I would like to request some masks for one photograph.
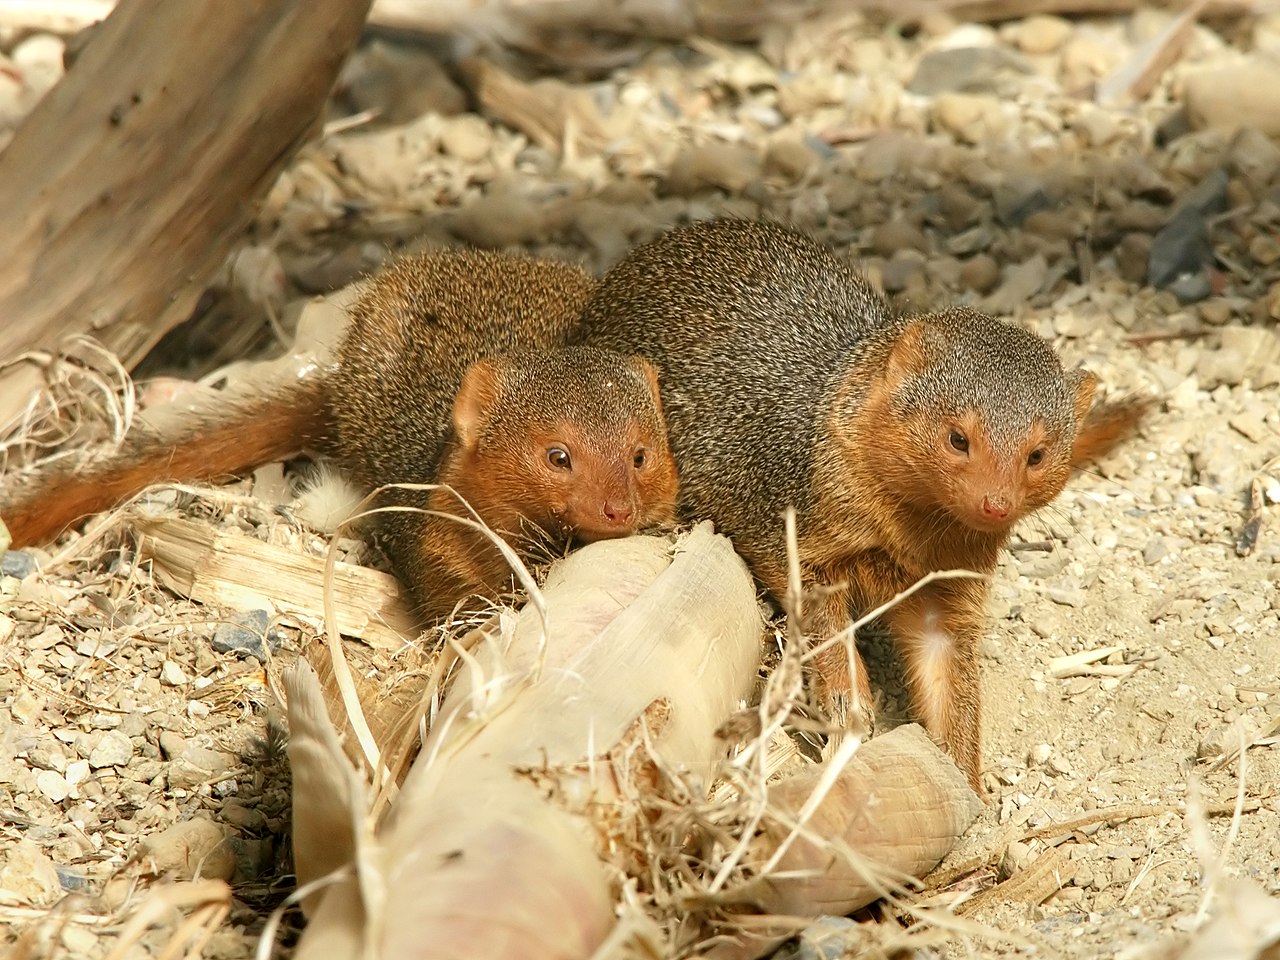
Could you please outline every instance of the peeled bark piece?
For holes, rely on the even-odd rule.
[[[599,857],[622,818],[641,814],[617,799],[616,772],[629,764],[610,762],[611,751],[636,749],[636,731],[661,762],[708,781],[723,748],[714,734],[751,688],[759,656],[761,627],[753,580],[730,544],[704,524],[673,545],[665,538],[635,537],[589,545],[555,566],[544,589],[547,631],[532,606],[504,619],[501,635],[487,635],[454,685],[385,822],[374,837],[359,827],[336,829],[343,817],[329,809],[322,818],[296,811],[294,840],[300,884],[316,879],[319,865],[334,866],[326,851],[353,841],[359,882],[332,885],[320,897],[297,949],[299,960],[343,957],[555,960],[590,957],[616,925],[612,871]],[[301,662],[286,674],[292,737],[296,702],[299,727],[314,745],[290,750],[295,764],[323,763],[323,771],[302,771],[302,783],[329,784],[323,804],[332,805],[350,766],[332,736],[307,730],[322,697],[315,674]],[[310,792],[295,792],[295,806],[316,802]],[[368,823],[357,809],[350,823]]]
[[[764,912],[797,916],[845,915],[881,897],[881,886],[868,880],[833,844],[845,845],[875,869],[876,864],[897,875],[923,876],[941,861],[980,812],[983,805],[953,762],[917,724],[908,724],[865,742],[859,749],[806,824],[806,832],[826,840],[820,847],[803,836],[796,838],[770,875],[762,879],[763,891],[753,890],[753,905]],[[812,769],[769,785],[769,806],[792,822],[813,792],[824,772],[821,764]],[[753,845],[753,861],[764,863],[789,834],[786,824],[772,818]]]
[[[67,335],[91,332],[129,367],[170,328],[187,318],[209,279],[254,214],[255,204],[314,126],[342,62],[362,29],[371,0],[268,0],[256,3],[166,3],[153,0],[120,0],[65,76],[33,109],[0,157],[0,278],[0,357],[10,358],[29,350],[54,348]],[[16,367],[0,373],[0,429],[6,429],[26,405],[31,368]]]

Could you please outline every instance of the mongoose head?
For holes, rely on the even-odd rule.
[[[1092,403],[1097,378],[1083,370],[1065,371],[1048,343],[1028,332],[968,309],[953,309],[908,320],[888,346],[883,371],[867,397],[882,462],[875,467],[883,482],[915,507],[943,511],[974,531],[1005,533],[1018,519],[1056,499],[1069,478],[1076,433]]]
[[[674,518],[678,484],[654,369],[647,361],[595,348],[578,347],[546,352],[515,352],[478,361],[467,370],[453,405],[453,422],[458,462],[448,473],[466,479],[462,493],[489,523],[510,523],[515,519],[553,534],[568,534],[580,542],[619,537]]]

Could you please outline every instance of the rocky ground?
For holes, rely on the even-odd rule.
[[[992,865],[934,895],[946,903],[974,894],[969,918],[986,926],[925,948],[939,955],[1179,956],[1185,937],[1239,938],[1221,957],[1255,957],[1280,938],[1280,589],[1280,135],[1280,16],[1193,22],[1145,10],[1078,21],[1039,16],[986,27],[932,16],[912,30],[847,11],[764,32],[757,43],[655,45],[629,64],[597,75],[568,68],[531,83],[510,63],[453,64],[446,48],[371,38],[354,57],[333,100],[329,134],[303,150],[276,185],[203,316],[168,338],[140,373],[197,373],[272,345],[298,297],[337,289],[398,250],[433,242],[515,247],[605,268],[633,244],[687,219],[725,214],[782,217],[847,253],[905,310],[970,303],[1051,337],[1067,360],[1087,364],[1112,390],[1158,394],[1160,404],[1139,438],[1078,479],[1056,505],[1024,523],[1000,566],[983,658],[989,806],[947,863],[982,854]],[[0,596],[0,932],[20,956],[103,957],[133,914],[126,881],[160,874],[230,833],[233,857],[204,871],[233,880],[234,899],[180,901],[148,886],[161,926],[131,937],[130,955],[156,955],[177,928],[173,910],[209,923],[206,958],[246,956],[281,897],[289,800],[287,769],[264,721],[272,706],[263,621],[174,599],[108,533],[53,565],[54,549],[6,553]],[[60,39],[15,32],[0,39],[0,131],[12,126],[59,74]],[[904,714],[891,662],[877,665],[889,719]],[[267,635],[285,659],[307,633],[284,623]],[[859,936],[837,929],[846,947],[792,946],[804,956],[853,955]],[[236,509],[226,522],[260,533],[271,511]],[[1143,807],[1074,827],[1051,827],[1116,804]],[[380,112],[375,122],[343,123],[366,109]]]

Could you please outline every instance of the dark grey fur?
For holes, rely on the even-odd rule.
[[[687,519],[711,518],[751,556],[781,543],[781,517],[787,505],[797,508],[802,536],[814,496],[813,477],[819,434],[832,410],[832,395],[851,369],[869,381],[906,325],[849,265],[812,239],[775,224],[720,219],[679,228],[633,251],[605,276],[584,314],[578,341],[645,356],[657,366],[681,487],[681,511]],[[929,411],[976,408],[987,412],[993,441],[1001,446],[1024,439],[1031,421],[1039,416],[1067,429],[1074,428],[1072,402],[1055,354],[1040,338],[972,311],[955,309],[930,316],[927,343],[932,362],[926,375],[907,385],[897,402]],[[853,416],[861,400],[856,389],[846,396],[851,409],[839,414]]]

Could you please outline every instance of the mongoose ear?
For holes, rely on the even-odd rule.
[[[1067,382],[1073,393],[1076,425],[1084,423],[1092,407],[1095,391],[1098,384],[1097,376],[1082,368],[1078,368],[1067,373]]]
[[[923,319],[911,321],[894,340],[890,350],[886,366],[886,377],[890,383],[896,384],[925,370],[929,365],[929,354],[927,343],[931,333],[928,322]]]
[[[501,376],[499,361],[494,358],[484,358],[473,363],[466,371],[454,400],[452,411],[453,429],[458,442],[464,449],[473,450],[478,445],[481,431],[488,419],[489,412],[498,399]]]
[[[658,374],[656,368],[646,359],[638,355],[632,355],[631,360],[648,384],[656,407],[661,413],[661,395]]]

